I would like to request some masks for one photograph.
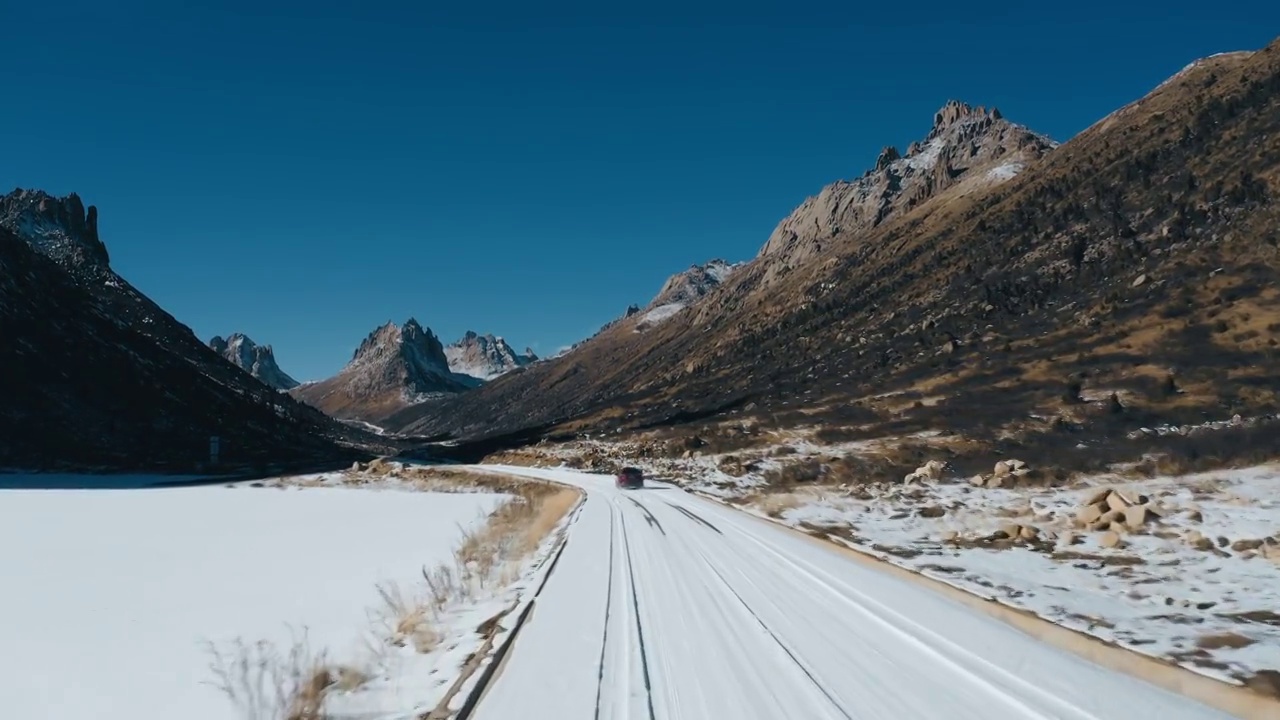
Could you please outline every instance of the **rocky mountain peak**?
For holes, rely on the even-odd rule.
[[[450,369],[454,372],[478,379],[487,381],[538,360],[537,356],[529,347],[521,354],[517,354],[503,338],[492,334],[480,335],[473,331],[467,331],[461,339],[444,348]]]
[[[983,106],[974,107],[966,103],[956,100],[950,100],[935,114],[933,128],[934,133],[940,132],[963,120],[980,119],[991,116],[999,117],[998,110],[993,109],[989,114]]]
[[[824,245],[836,237],[861,234],[905,214],[924,203],[960,185],[974,188],[1005,182],[1057,145],[1049,139],[1003,118],[999,111],[952,100],[935,113],[931,127],[926,137],[909,145],[904,156],[893,146],[882,148],[873,167],[856,180],[832,183],[807,200],[780,222],[758,255],[771,263],[764,275],[766,282],[785,270],[822,254]]]
[[[697,301],[726,280],[742,263],[734,264],[718,258],[701,265],[697,264],[691,265],[688,269],[670,276],[648,306],[649,309],[676,303],[687,305]]]
[[[53,196],[41,190],[17,189],[7,195],[0,196],[0,225],[24,240],[39,252],[64,264],[109,266],[109,255],[98,234],[98,212],[95,206],[85,207],[79,196],[74,193],[62,198]]]
[[[277,390],[288,390],[298,386],[298,382],[282,371],[277,365],[272,347],[268,345],[259,345],[244,334],[235,333],[224,339],[219,336],[213,337],[208,344],[211,349],[265,384]]]
[[[376,422],[406,406],[446,394],[464,391],[478,384],[474,379],[451,371],[442,343],[436,335],[412,317],[399,326],[391,320],[372,331],[353,353],[352,360],[335,376],[322,381],[299,386],[291,392],[295,397],[337,417]]]

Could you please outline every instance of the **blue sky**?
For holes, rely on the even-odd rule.
[[[273,346],[284,370],[303,380],[332,375],[374,326],[414,316],[449,342],[470,328],[546,354],[588,335],[631,303],[646,303],[669,274],[714,257],[749,259],[791,208],[832,180],[859,176],[885,144],[904,146],[927,133],[934,112],[950,97],[998,108],[1009,118],[1063,141],[1202,55],[1264,46],[1280,29],[1280,2],[1070,3],[917,3],[857,9],[849,2],[727,7],[692,3],[618,7],[485,3],[472,10],[423,8],[434,3],[340,2],[152,2],[21,4],[3,0],[6,38],[0,49],[6,99],[0,131],[7,140],[0,185],[77,193],[101,210],[101,232],[119,272],[203,337],[240,331]]]

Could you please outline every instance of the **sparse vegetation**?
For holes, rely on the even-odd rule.
[[[450,562],[422,569],[422,581],[410,587],[391,580],[376,586],[378,601],[370,614],[374,625],[369,644],[375,658],[384,655],[388,647],[410,647],[418,653],[432,652],[445,637],[440,621],[452,608],[487,596],[516,580],[525,563],[579,500],[579,491],[553,483],[440,468],[408,467],[375,460],[369,467],[343,475],[343,484],[364,485],[381,476],[394,475],[416,490],[435,492],[490,492],[508,496],[473,529],[464,530]],[[234,705],[244,720],[321,720],[324,695],[332,689],[352,690],[365,682],[369,671],[331,663],[325,652],[312,650],[303,632],[284,651],[265,641],[249,644],[239,639],[226,648],[209,645],[213,683]],[[315,486],[316,480],[299,481],[299,485]]]
[[[324,695],[333,687],[352,688],[364,681],[363,673],[355,669],[331,664],[323,651],[314,651],[311,647],[305,630],[295,634],[285,650],[267,641],[251,643],[238,639],[221,648],[211,642],[207,644],[211,672],[214,678],[210,683],[229,699],[242,720],[321,720]]]

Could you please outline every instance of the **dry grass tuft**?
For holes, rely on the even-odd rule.
[[[515,580],[524,564],[578,501],[579,491],[556,484],[459,471],[435,469],[415,475],[415,481],[431,485],[444,484],[452,487],[503,493],[509,496],[474,529],[462,531],[462,540],[454,551],[452,561],[422,571],[423,585],[415,592],[407,592],[393,584],[379,585],[378,590],[381,602],[374,613],[388,643],[397,646],[411,645],[416,651],[424,653],[434,649],[440,640],[438,625],[442,614],[457,604],[473,601]]]
[[[281,652],[275,644],[265,641],[249,644],[238,638],[222,650],[211,642],[207,646],[210,657],[210,669],[215,679],[210,683],[229,699],[243,720],[319,720],[323,718],[322,707],[326,693],[333,687],[353,687],[364,681],[363,674],[352,668],[330,665],[323,651],[316,653],[311,649],[304,630],[301,635],[295,634],[286,652]]]

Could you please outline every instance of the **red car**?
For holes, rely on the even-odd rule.
[[[619,488],[628,488],[635,489],[644,487],[644,480],[642,471],[634,467],[624,467],[617,475],[615,479],[615,485]]]

